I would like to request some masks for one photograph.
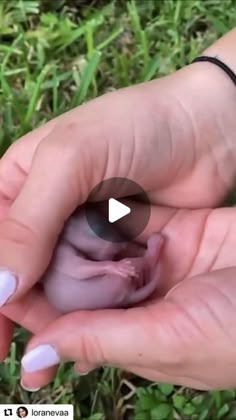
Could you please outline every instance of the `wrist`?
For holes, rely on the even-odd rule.
[[[204,95],[211,95],[211,101],[216,111],[215,116],[216,118],[215,123],[221,135],[223,142],[228,149],[228,153],[232,153],[232,163],[235,168],[236,158],[236,87],[226,72],[214,63],[206,62],[197,62],[190,65],[193,69],[195,65],[195,72],[199,74],[199,79],[202,80],[205,91]],[[236,51],[235,47],[236,43],[236,29],[235,28],[218,40],[199,55],[217,58],[225,64],[236,74]]]
[[[236,74],[236,51],[235,47],[236,43],[236,27],[229,32],[205,50],[202,55],[213,57],[216,57],[223,62]]]

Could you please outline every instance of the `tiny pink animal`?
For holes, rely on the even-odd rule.
[[[129,307],[146,299],[157,289],[160,277],[160,265],[159,260],[163,242],[162,236],[157,233],[153,233],[147,242],[147,249],[132,242],[112,242],[106,241],[97,236],[89,227],[83,209],[79,209],[70,218],[66,224],[50,265],[42,280],[45,293],[49,302],[63,313],[73,312],[79,310],[90,310],[110,308],[122,308]]]

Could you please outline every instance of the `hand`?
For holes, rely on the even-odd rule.
[[[235,322],[236,310],[236,293],[235,278],[236,274],[234,250],[236,245],[236,209],[203,210],[177,210],[165,225],[163,217],[161,223],[164,227],[162,231],[167,240],[163,263],[163,294],[169,288],[169,293],[163,298],[158,296],[141,307],[124,310],[85,311],[67,315],[50,324],[43,332],[32,339],[28,346],[26,356],[23,360],[23,366],[28,370],[22,374],[31,382],[30,372],[67,360],[76,361],[76,369],[82,373],[105,364],[121,368],[152,380],[178,384],[200,389],[208,389],[227,388],[235,386],[235,378],[236,370],[234,366],[236,334]],[[161,224],[157,223],[152,229],[159,229]],[[156,208],[156,216],[161,215]]]
[[[0,303],[12,302],[25,294],[38,280],[45,270],[52,256],[52,251],[65,220],[78,205],[85,202],[92,188],[103,179],[121,176],[133,179],[149,192],[149,197],[154,206],[158,204],[180,208],[201,208],[218,205],[232,186],[234,181],[236,152],[233,136],[235,128],[234,107],[235,97],[226,94],[232,89],[230,81],[220,72],[212,66],[206,71],[205,64],[200,63],[186,68],[166,78],[108,94],[82,106],[52,121],[34,132],[27,135],[10,147],[1,161],[0,172],[0,188],[5,216],[0,225],[0,266],[7,267],[12,274],[6,280],[9,290],[4,288],[3,275],[1,275]],[[117,162],[117,155],[123,155],[122,165],[107,165],[107,161]],[[199,88],[208,82],[208,90],[204,90],[202,96],[198,98]],[[51,165],[52,159],[54,163],[53,170]],[[79,181],[82,173],[83,182]],[[16,272],[15,285],[13,279]],[[170,215],[174,212],[168,209]],[[109,119],[105,119],[109,112]],[[34,264],[27,263],[34,260]],[[222,97],[227,96],[224,102]]]
[[[144,241],[152,230],[161,230],[167,238],[163,272],[163,295],[175,285],[183,281],[166,299],[152,302],[149,307],[124,311],[101,311],[94,313],[85,312],[62,317],[31,342],[30,346],[44,342],[55,345],[61,359],[81,360],[80,368],[105,362],[126,368],[147,377],[195,386],[205,386],[204,380],[196,378],[200,371],[197,356],[209,357],[207,343],[214,347],[210,336],[215,330],[213,312],[206,310],[203,325],[211,325],[209,343],[202,342],[201,335],[197,335],[195,323],[187,322],[186,310],[193,292],[187,288],[194,283],[194,299],[201,281],[193,281],[195,274],[203,278],[212,260],[211,254],[206,261],[198,250],[207,243],[207,235],[216,235],[211,250],[220,255],[220,245],[235,214],[211,213],[208,207],[217,205],[225,196],[232,185],[235,174],[235,149],[233,138],[235,127],[234,109],[235,103],[231,83],[217,68],[197,63],[163,79],[109,94],[68,113],[25,137],[10,148],[1,162],[0,172],[2,196],[6,206],[6,216],[0,225],[0,264],[18,275],[16,287],[2,312],[14,320],[35,332],[43,329],[57,314],[50,313],[51,309],[43,310],[44,316],[38,328],[40,308],[44,301],[35,296],[34,307],[27,296],[22,298],[29,317],[22,317],[22,301],[15,302],[37,282],[49,263],[53,248],[65,220],[78,204],[84,202],[93,186],[105,178],[123,176],[132,179],[149,191],[153,206],[152,219],[143,237]],[[31,375],[24,372],[23,379],[33,387],[46,383],[50,375],[45,373]],[[170,301],[180,289],[186,308]],[[222,258],[221,270],[226,270],[229,277],[233,263]],[[191,340],[183,339],[181,325],[184,321]],[[7,297],[2,278],[1,302]],[[205,83],[208,87],[199,98],[199,90]],[[117,156],[122,156],[121,166],[110,164],[117,161]],[[56,364],[60,358],[54,357],[48,365]],[[180,210],[184,207],[200,209],[193,211]],[[217,387],[222,378],[217,377],[214,382]],[[197,372],[191,379],[191,368]],[[207,371],[202,360],[203,372]],[[218,343],[223,342],[220,334]],[[213,380],[209,371],[208,379]],[[206,218],[210,224],[204,225]],[[194,341],[195,349],[190,348]],[[52,160],[55,165],[51,171]],[[179,336],[173,333],[178,330]],[[231,284],[230,280],[223,284]]]

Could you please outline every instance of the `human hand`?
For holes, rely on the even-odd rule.
[[[148,191],[153,205],[152,218],[144,236],[156,229],[173,236],[170,242],[181,249],[184,224],[179,222],[181,229],[170,229],[172,217],[180,207],[203,208],[194,214],[195,227],[186,210],[184,219],[191,236],[185,236],[190,242],[190,248],[184,262],[188,268],[200,243],[199,237],[204,220],[208,212],[207,207],[217,205],[227,193],[232,184],[235,174],[235,148],[232,135],[235,129],[234,109],[235,97],[230,81],[217,69],[210,65],[196,64],[163,79],[107,95],[81,107],[51,122],[44,127],[26,136],[10,148],[1,162],[1,191],[6,203],[7,214],[0,226],[1,265],[18,274],[17,289],[11,288],[13,293],[2,312],[19,322],[20,303],[13,303],[37,282],[49,263],[53,248],[64,222],[77,205],[84,202],[93,186],[105,178],[120,176],[127,177],[137,182]],[[178,254],[178,269],[175,276],[171,276],[171,267],[175,264],[176,252],[166,251],[170,268],[163,270],[165,280],[163,294],[185,277],[187,272],[181,271],[180,254]],[[92,333],[94,322],[90,313],[91,326],[83,321],[83,325],[87,325],[87,334]],[[199,99],[199,89],[207,83],[208,87]],[[121,312],[113,312],[118,315],[117,320],[123,319],[126,326],[131,324],[120,316]],[[30,315],[37,325],[36,312],[31,310]],[[122,159],[119,167],[115,164],[119,155]],[[123,365],[129,365],[128,355]],[[36,261],[33,267],[27,261]],[[34,206],[29,205],[33,196]],[[110,312],[101,312],[101,317]],[[51,172],[51,161],[55,166]],[[158,215],[159,223],[154,223]],[[179,242],[174,241],[175,235]],[[1,295],[3,304],[3,289]]]
[[[8,312],[16,314],[16,318],[18,323],[23,325],[30,331],[35,333],[39,331],[59,315],[58,311],[48,305],[43,296],[42,293],[32,290],[27,295],[14,305],[13,312],[10,304],[7,308]],[[8,318],[2,314],[0,314],[0,329],[1,333],[0,352],[0,362],[4,361],[7,356],[12,339],[14,328],[13,322]],[[30,378],[31,382],[34,381],[38,384],[41,381],[50,380],[56,369],[49,369],[46,371],[37,373]],[[0,221],[5,217],[9,206],[1,190],[0,195]],[[43,313],[38,318],[37,314],[39,311]],[[14,320],[14,314],[12,318]],[[24,386],[23,381],[22,384]]]
[[[236,370],[234,366],[236,333],[235,323],[236,309],[235,278],[236,272],[234,251],[236,243],[236,209],[198,210],[177,210],[167,222],[163,219],[159,222],[160,213],[158,207],[155,211],[157,223],[152,226],[152,230],[162,229],[163,235],[168,238],[162,262],[163,284],[163,294],[170,289],[165,297],[157,296],[143,306],[125,310],[82,311],[63,316],[55,321],[30,341],[23,363],[23,378],[36,386],[37,380],[31,379],[32,371],[56,364],[60,361],[76,361],[76,369],[82,373],[105,364],[121,368],[152,380],[178,384],[200,389],[226,388],[235,386],[235,378]]]

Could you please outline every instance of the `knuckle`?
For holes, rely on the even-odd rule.
[[[85,167],[95,156],[90,152],[94,150],[91,146],[91,137],[88,132],[84,130],[80,130],[76,123],[68,123],[61,126],[56,127],[52,133],[41,141],[36,150],[35,157],[35,162],[39,165],[37,166],[51,167],[53,161],[55,167],[60,168],[60,172],[64,172],[66,174],[70,174],[71,178],[78,176],[78,173],[82,166]],[[81,165],[77,165],[79,161]]]
[[[72,334],[72,338],[69,334],[69,347],[71,347],[71,338],[74,342],[76,338],[76,346],[71,348],[72,352],[73,360],[79,360],[79,362],[88,365],[93,365],[97,366],[102,365],[106,363],[106,359],[102,342],[101,338],[99,334],[99,328],[97,328],[97,318],[94,317],[93,313],[86,311],[80,311],[79,313],[69,314],[66,317],[69,324]],[[65,325],[62,318],[58,322],[63,331]],[[73,328],[71,329],[72,324],[75,326],[78,333],[77,337],[75,337]],[[65,355],[68,342],[65,341]]]
[[[23,245],[32,244],[38,241],[39,239],[37,236],[36,232],[35,232],[28,226],[16,219],[8,217],[0,222],[0,240],[3,241],[9,241],[16,244]]]
[[[36,150],[36,153],[39,154],[54,156],[55,158],[72,159],[85,148],[86,148],[91,136],[88,129],[82,128],[77,122],[73,121],[69,121],[66,123],[58,124],[51,133],[40,142]]]
[[[184,372],[191,362],[195,353],[192,347],[195,340],[194,339],[191,321],[188,318],[186,313],[181,308],[171,304],[172,305],[168,305],[166,317],[162,314],[162,321],[157,323],[156,315],[150,307],[152,321],[149,324],[149,334],[153,337],[154,334],[159,344],[159,349],[157,357],[157,368],[163,367],[166,372]]]
[[[5,267],[18,274],[23,281],[21,282],[21,286],[16,294],[21,295],[26,284],[31,283],[35,277],[41,276],[42,270],[46,269],[44,266],[47,262],[48,257],[45,253],[45,248],[39,236],[31,228],[16,220],[7,218],[0,223],[0,247],[1,251],[0,258],[0,266]],[[34,264],[29,264],[29,261],[34,261]]]
[[[68,156],[71,156],[72,151],[72,144],[74,149],[74,143],[68,139],[68,133],[64,127],[60,129],[55,129],[50,135],[42,140],[37,147],[36,152],[36,159],[40,157],[44,159],[51,159],[52,155],[55,161],[62,158],[67,160]]]
[[[82,335],[80,339],[80,349],[81,353],[82,361],[91,365],[102,365],[107,363],[106,358],[100,341],[98,337],[94,334],[89,335],[85,334],[87,335]]]

